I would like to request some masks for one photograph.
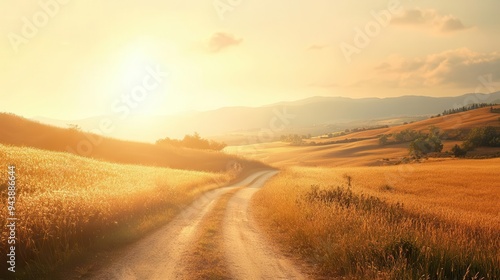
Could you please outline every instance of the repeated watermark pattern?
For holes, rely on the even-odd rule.
[[[112,133],[116,125],[116,119],[124,120],[164,83],[170,74],[161,70],[158,65],[154,67],[146,67],[144,76],[141,83],[132,88],[129,93],[124,93],[112,103],[111,108],[113,116],[102,118],[99,122],[98,127],[85,134],[85,138],[80,140],[75,146],[67,146],[66,151],[83,156],[90,156],[96,146],[101,144],[104,136]],[[399,0],[390,0],[385,9],[377,11],[370,11],[371,19],[362,26],[353,28],[354,33],[352,40],[341,42],[339,46],[342,53],[348,63],[352,63],[354,55],[358,55],[371,44],[372,40],[381,34],[384,28],[388,27],[392,19],[403,11],[403,6]],[[24,17],[20,19],[22,25],[19,31],[7,33],[7,37],[14,52],[18,53],[23,45],[27,44],[39,34],[40,30],[46,27],[70,1],[71,0],[40,0],[38,4],[39,8],[31,17]],[[276,140],[278,135],[291,125],[296,116],[288,112],[286,106],[280,109],[274,109],[267,127],[261,129],[254,137],[250,136],[236,148],[241,150],[235,154],[246,154],[251,158],[258,153],[265,143]],[[9,178],[7,203],[8,217],[7,227],[9,231],[8,242],[9,246],[7,255],[9,267],[8,271],[15,272],[16,262],[16,214],[15,210],[16,196],[16,167],[12,165],[8,167]],[[477,77],[478,83],[473,95],[468,95],[461,104],[456,104],[452,107],[458,108],[473,103],[479,103],[485,101],[488,97],[485,93],[492,93],[498,91],[498,83],[494,82],[492,73]],[[244,0],[213,0],[212,5],[220,20],[225,20],[229,14],[242,4]],[[412,165],[403,164],[398,167],[397,172],[386,172],[386,182],[391,185],[398,184],[409,179],[414,170]],[[226,171],[241,170],[241,164],[236,160],[230,160],[226,165]],[[460,126],[464,120],[462,114],[445,116],[456,119],[455,128]],[[125,275],[133,275],[133,271],[127,269]],[[210,198],[209,192],[202,194]],[[221,181],[215,181],[219,185],[224,183]],[[189,207],[202,207],[195,204]]]
[[[251,157],[252,157],[258,153],[258,150],[262,148],[263,143],[270,142],[276,140],[277,136],[281,132],[285,130],[287,126],[290,126],[292,120],[296,118],[295,114],[290,114],[287,110],[287,106],[280,109],[282,110],[273,109],[273,115],[269,121],[268,127],[259,129],[260,130],[254,138],[250,136],[238,146],[240,151],[243,149],[247,149],[246,154]],[[250,147],[251,152],[248,152],[248,147]]]
[[[227,12],[228,13],[229,13],[233,12],[236,8],[236,7],[240,6],[243,1],[244,0],[213,0],[213,6],[220,20],[225,20]]]
[[[352,55],[356,54],[360,54],[362,50],[366,48],[370,43],[373,38],[381,34],[382,28],[386,28],[390,23],[392,17],[403,12],[403,8],[401,4],[398,0],[391,0],[388,4],[386,9],[377,12],[373,10],[370,12],[372,19],[365,24],[363,28],[357,27],[353,28],[355,33],[353,38],[352,43],[342,42],[340,44],[340,48],[347,62],[350,63],[352,60]]]
[[[49,24],[50,20],[57,16],[62,8],[68,4],[72,0],[39,0],[38,5],[39,9],[30,17],[23,16],[21,18],[22,28],[17,32],[11,32],[7,34],[8,39],[12,48],[15,53],[19,52],[21,46],[29,43],[29,41],[37,36],[42,28],[46,27]]]
[[[130,92],[123,94],[113,102],[112,107],[113,115],[101,119],[97,128],[91,130],[90,133],[85,133],[85,138],[80,140],[75,147],[69,146],[66,147],[66,151],[83,156],[90,156],[93,152],[94,148],[102,143],[103,139],[103,136],[108,135],[114,131],[115,125],[115,117],[121,120],[128,118],[133,110],[138,108],[142,102],[143,102],[164,83],[166,79],[170,76],[170,72],[165,72],[159,68],[161,67],[157,65],[154,68],[149,66],[144,69],[145,73],[141,83],[132,88]]]

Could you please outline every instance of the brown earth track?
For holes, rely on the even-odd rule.
[[[227,202],[221,229],[222,239],[219,243],[224,253],[224,259],[230,270],[229,279],[305,279],[292,263],[280,255],[266,239],[261,236],[252,217],[249,207],[249,202],[254,193],[271,177],[278,172],[267,170],[253,173],[241,182],[209,192],[196,201],[169,224],[127,248],[109,265],[91,275],[86,279],[121,279],[125,280],[146,279],[190,279],[189,271],[192,249],[195,244],[201,226],[221,197],[240,187],[246,186],[234,194]]]

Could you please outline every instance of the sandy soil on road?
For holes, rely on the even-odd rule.
[[[127,248],[112,264],[95,273],[90,279],[102,280],[117,279],[125,280],[146,279],[184,279],[189,278],[183,269],[189,265],[187,253],[193,244],[198,227],[206,215],[222,195],[238,187],[245,186],[247,187],[239,191],[229,200],[225,214],[223,230],[225,255],[232,274],[228,277],[235,279],[304,279],[292,264],[278,254],[261,236],[257,230],[250,216],[248,205],[251,197],[268,179],[277,173],[277,171],[261,171],[252,174],[242,181],[234,185],[214,190],[205,194],[164,227]]]
[[[278,172],[270,172],[260,177],[251,185],[237,192],[229,201],[226,210],[226,215],[223,229],[224,239],[224,244],[227,260],[233,276],[236,279],[305,279],[292,263],[280,255],[262,236],[258,230],[249,208],[249,202],[251,198],[265,182]]]

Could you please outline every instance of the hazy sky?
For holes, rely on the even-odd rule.
[[[129,111],[135,113],[169,114],[189,110],[203,110],[232,105],[256,106],[286,100],[295,100],[311,96],[380,97],[407,95],[425,95],[436,96],[457,95],[476,91],[487,92],[499,88],[500,74],[500,0],[471,1],[379,0],[351,1],[329,0],[305,1],[275,0],[271,1],[227,0],[188,1],[184,0],[59,0],[3,1],[0,5],[0,109],[28,117],[35,116],[68,119]]]

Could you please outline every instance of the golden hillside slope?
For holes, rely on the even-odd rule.
[[[233,146],[225,148],[226,152],[247,156],[251,158],[261,160],[266,163],[277,166],[301,165],[308,166],[362,166],[385,165],[392,161],[408,156],[408,143],[389,145],[383,146],[379,145],[378,137],[383,134],[390,134],[400,132],[407,129],[413,130],[426,131],[432,126],[438,127],[444,132],[452,132],[460,129],[466,131],[476,127],[489,126],[500,127],[499,114],[490,112],[490,107],[434,118],[399,126],[357,132],[328,139],[321,139],[315,138],[310,140],[318,143],[325,142],[344,141],[348,139],[355,139],[350,143],[329,144],[310,146],[295,146],[282,142],[264,143],[242,146]],[[453,145],[461,143],[457,140],[445,140],[443,151],[450,150]],[[500,148],[479,148],[475,153],[489,152],[493,153],[500,152]]]
[[[147,143],[135,142],[115,139],[71,129],[60,128],[39,123],[11,114],[0,113],[0,144],[35,148],[52,151],[67,152],[95,159],[118,163],[148,165],[181,169],[218,172],[226,170],[229,163],[236,161],[243,167],[263,166],[259,163],[247,161],[221,152],[164,146]]]
[[[0,191],[3,201],[7,201],[8,175],[8,166],[15,166],[15,201],[16,235],[17,268],[36,263],[28,267],[33,274],[33,267],[47,273],[81,253],[99,246],[106,249],[109,243],[114,245],[130,241],[165,223],[203,192],[219,187],[234,178],[235,174],[180,170],[167,168],[117,164],[80,157],[66,153],[46,151],[23,147],[4,146],[0,144]],[[2,231],[0,238],[0,251],[7,252],[8,231]],[[7,221],[8,210],[0,212],[0,220]],[[0,260],[4,261],[7,255],[3,254]]]

